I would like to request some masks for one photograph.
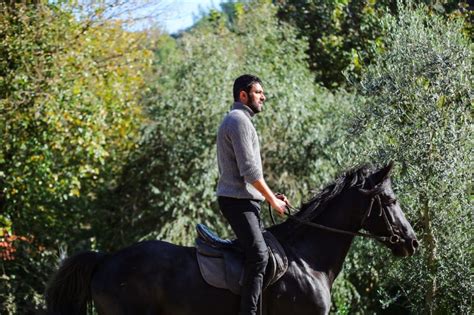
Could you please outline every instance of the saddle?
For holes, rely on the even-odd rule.
[[[198,235],[196,239],[196,251],[199,268],[206,283],[217,288],[227,289],[234,293],[239,295],[243,281],[244,254],[238,243],[238,240],[224,240],[220,238],[205,225],[199,224],[196,227]],[[269,254],[269,258],[263,282],[263,290],[281,278],[288,268],[288,261],[284,250],[282,246],[274,236],[268,231],[264,231],[263,236],[267,245]]]

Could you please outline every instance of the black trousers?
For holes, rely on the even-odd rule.
[[[252,315],[256,314],[258,301],[261,293],[264,275],[268,260],[268,250],[262,234],[263,227],[260,216],[260,203],[256,201],[247,199],[238,199],[227,197],[218,197],[219,206],[224,216],[230,224],[245,254],[244,275],[244,281],[242,286],[240,310],[239,315]]]

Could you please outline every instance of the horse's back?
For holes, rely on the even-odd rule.
[[[109,255],[109,256],[97,269],[94,278],[93,285],[99,287],[109,281],[119,282],[123,285],[124,281],[130,280],[129,277],[140,276],[152,277],[147,280],[157,280],[156,275],[168,271],[175,270],[181,265],[188,265],[194,261],[195,248],[181,246],[161,241],[146,241],[138,243]]]
[[[240,297],[229,291],[212,287],[205,283],[200,273],[196,258],[196,251],[194,247],[184,247],[160,241],[148,241],[133,245],[108,256],[97,268],[92,279],[91,290],[96,307],[101,315],[151,314],[156,315],[237,314]],[[286,274],[266,291],[266,309],[272,314],[287,314],[298,308],[301,314],[328,314],[330,298],[325,278],[310,272],[307,267],[298,263],[291,259],[291,263]]]
[[[103,314],[138,314],[159,313],[158,309],[162,307],[161,303],[171,288],[183,279],[192,279],[186,274],[199,272],[195,260],[195,249],[176,245],[161,241],[145,241],[123,249],[111,255],[99,265],[93,276],[91,286],[92,295],[99,310],[108,310]]]

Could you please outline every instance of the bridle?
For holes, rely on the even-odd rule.
[[[406,241],[396,233],[399,232],[398,228],[394,227],[389,220],[386,207],[397,201],[394,198],[387,203],[383,204],[380,195],[382,192],[382,184],[379,184],[372,189],[368,190],[359,188],[359,192],[371,198],[369,206],[365,212],[365,213],[359,226],[364,227],[365,222],[371,214],[374,202],[379,203],[380,212],[379,216],[383,217],[387,229],[390,233],[390,236],[380,236],[368,233],[360,232],[354,232],[331,227],[300,219],[291,213],[292,210],[298,212],[299,210],[287,204],[287,210],[284,214],[290,219],[301,224],[312,227],[336,233],[349,235],[352,236],[358,236],[375,239],[384,242],[388,241],[392,244],[395,244]],[[269,205],[269,211],[273,223],[276,224],[274,216],[270,204]]]

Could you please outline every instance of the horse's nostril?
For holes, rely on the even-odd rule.
[[[419,244],[417,240],[415,239],[413,240],[412,241],[412,246],[415,250],[416,249],[419,247]]]

